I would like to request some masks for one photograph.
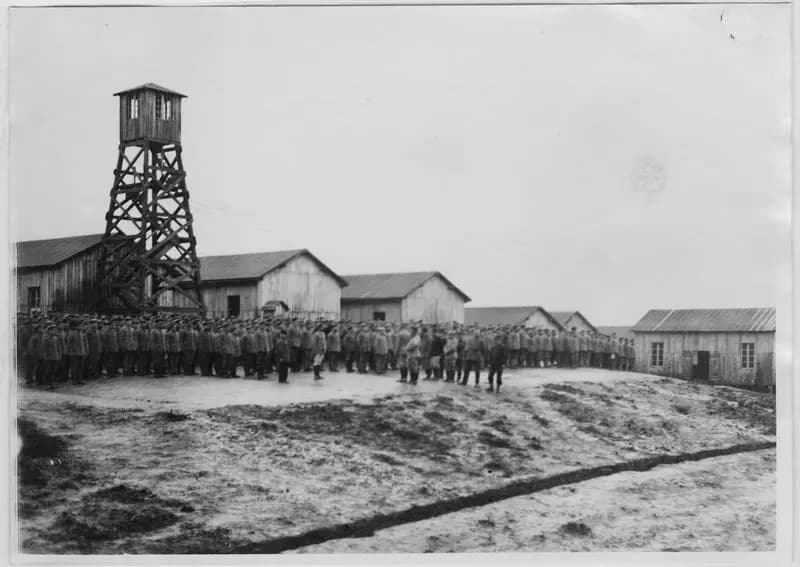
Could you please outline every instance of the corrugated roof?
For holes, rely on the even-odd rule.
[[[134,87],[115,93],[114,92],[114,96],[117,96],[138,90],[147,89],[159,91],[179,96],[185,98],[188,96],[178,92],[158,85],[153,83],[145,83],[145,84]]]
[[[550,313],[540,306],[510,306],[508,307],[474,307],[465,309],[465,324],[470,325],[475,324],[483,326],[500,325],[521,325],[531,316],[537,311],[541,311],[555,326],[563,329],[563,327]]]
[[[17,268],[46,267],[56,265],[99,244],[104,234],[91,234],[87,235],[17,242]]]
[[[201,272],[200,270],[201,282],[213,282],[237,280],[252,280],[259,279],[268,273],[284,265],[297,256],[302,255],[307,255],[325,271],[334,277],[342,287],[346,286],[347,282],[306,249],[291,250],[229,255],[199,257]]]
[[[662,310],[658,309],[648,311],[642,319],[632,328],[632,332],[774,332],[776,328],[776,313],[775,308],[771,308],[707,309]]]
[[[597,326],[596,328],[598,332],[604,335],[608,336],[615,335],[618,337],[629,338],[633,338],[632,327],[630,326]]]
[[[592,329],[597,330],[586,317],[582,315],[579,311],[550,311],[549,313],[557,320],[562,327],[566,327],[568,320],[572,317],[577,315],[580,318]]]
[[[355,301],[362,301],[396,299],[402,299],[433,277],[440,277],[449,287],[463,298],[465,302],[471,301],[469,297],[438,271],[429,271],[427,272],[387,273],[377,274],[358,274],[341,276],[348,282],[348,286],[342,293],[342,300]]]

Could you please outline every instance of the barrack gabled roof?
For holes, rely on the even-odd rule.
[[[583,314],[578,311],[550,311],[549,313],[564,327],[566,328],[566,325],[569,319],[576,315],[582,319],[593,331],[597,332],[597,328],[590,322],[588,320]]]
[[[132,92],[142,90],[152,90],[187,98],[187,95],[178,92],[158,85],[153,83],[145,83],[145,84],[134,87],[115,93],[114,92],[114,96],[118,96]]]
[[[707,309],[690,309],[668,310],[656,309],[648,311],[642,319],[632,328],[632,332],[776,332],[776,313],[775,308],[765,308]]]
[[[504,306],[502,307],[473,307],[465,309],[465,324],[470,325],[476,324],[484,326],[499,325],[520,325],[524,323],[536,312],[540,312],[558,329],[564,330],[563,325],[557,320],[546,310],[542,307],[538,306]]]
[[[432,278],[437,277],[441,278],[449,288],[463,298],[465,302],[471,301],[469,297],[438,271],[428,271],[426,272],[386,273],[376,274],[359,274],[342,276],[348,283],[348,287],[342,291],[342,301],[351,301],[394,300],[405,298]]]
[[[199,257],[201,282],[246,281],[258,280],[267,274],[283,266],[296,257],[306,255],[324,271],[333,277],[341,287],[347,286],[347,282],[306,249],[291,250],[229,255]]]
[[[54,266],[76,255],[86,251],[100,244],[103,234],[86,235],[38,240],[17,242],[17,269]]]

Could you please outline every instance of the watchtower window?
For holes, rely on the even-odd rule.
[[[139,116],[139,100],[138,96],[132,96],[128,99],[127,112],[127,119],[137,119]]]
[[[156,95],[156,117],[163,120],[168,120],[172,119],[172,100],[164,95]]]

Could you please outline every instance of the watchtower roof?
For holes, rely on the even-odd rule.
[[[153,83],[145,83],[145,84],[131,88],[115,93],[114,92],[114,96],[118,96],[132,92],[146,89],[165,93],[175,95],[180,97],[187,98],[187,95],[178,92],[158,85]]]

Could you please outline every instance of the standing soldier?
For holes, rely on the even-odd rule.
[[[356,354],[356,336],[352,327],[348,325],[342,338],[342,346],[344,354],[346,371],[348,373],[352,373],[354,361]]]
[[[426,373],[424,380],[430,380],[432,371],[431,366],[431,338],[427,327],[423,326],[419,337],[420,343],[420,363],[421,367]]]
[[[405,324],[402,324],[397,334],[396,342],[397,364],[400,371],[400,381],[405,382],[408,375],[408,365],[407,346],[410,340],[411,336]]]
[[[26,384],[36,384],[39,386],[44,386],[44,374],[47,368],[47,364],[45,360],[45,343],[47,339],[47,335],[43,330],[42,325],[37,324],[32,327],[28,341],[25,346],[25,355],[27,359],[25,371]]]
[[[292,353],[289,341],[288,340],[287,332],[281,329],[274,345],[275,360],[277,365],[278,379],[278,383],[288,383],[288,378],[289,370],[291,363]]]
[[[100,329],[98,323],[98,319],[91,319],[89,328],[86,333],[88,345],[88,353],[85,376],[90,379],[98,379],[102,374],[102,362],[103,342]]]
[[[331,372],[338,372],[338,366],[341,348],[341,339],[338,325],[333,327],[327,337],[328,359],[328,367]]]
[[[118,372],[119,364],[119,343],[115,320],[111,320],[108,324],[105,324],[102,333],[102,348],[104,364],[107,377],[116,376]]]
[[[356,337],[356,347],[358,354],[358,361],[357,365],[359,373],[366,373],[368,359],[371,347],[370,342],[370,333],[364,324],[362,324]]]
[[[301,330],[301,359],[300,366],[303,372],[309,372],[312,368],[312,357],[311,353],[312,345],[312,337],[313,335],[310,321],[306,321]]]
[[[42,352],[43,356],[44,368],[42,374],[42,381],[47,383],[47,387],[52,390],[54,387],[54,378],[61,367],[62,351],[62,339],[55,324],[47,326],[47,334],[43,341],[43,347]]]
[[[227,337],[226,343],[228,348],[228,361],[229,365],[227,371],[230,378],[238,378],[238,368],[242,354],[241,349],[241,328],[237,325],[230,325],[228,332],[226,333]]]
[[[552,363],[553,339],[551,330],[544,329],[542,336],[542,359],[544,367],[550,367]]]
[[[319,380],[323,379],[320,373],[323,361],[324,362],[327,350],[327,343],[325,334],[321,325],[317,325],[311,338],[310,354],[313,366],[314,380]]]
[[[197,348],[197,332],[187,323],[185,323],[179,335],[181,351],[180,354],[180,365],[185,375],[191,376],[195,376],[195,360]]]
[[[397,367],[397,333],[394,324],[390,324],[387,334],[387,345],[388,349],[387,360],[388,368],[395,371]]]
[[[376,331],[376,338],[374,342],[374,346],[373,353],[375,366],[374,370],[377,374],[382,375],[385,373],[387,356],[388,354],[388,342],[383,328],[378,328]]]
[[[456,333],[456,357],[455,380],[459,384],[461,381],[464,369],[465,361],[464,357],[465,355],[465,343],[462,329]]]
[[[519,359],[521,347],[521,339],[519,331],[517,327],[512,327],[508,335],[508,341],[510,350],[509,357],[509,368],[517,368]],[[491,348],[495,346],[490,344]]]
[[[478,385],[480,376],[480,368],[483,352],[483,344],[476,328],[470,334],[466,341],[465,348],[465,364],[463,378],[461,385],[467,385],[469,380],[470,371],[474,369],[475,373],[475,384]]]
[[[74,384],[85,384],[82,380],[82,370],[86,353],[83,342],[84,336],[83,332],[78,327],[78,323],[72,320],[69,325],[64,354],[68,359],[70,379]]]
[[[197,362],[202,376],[211,376],[211,357],[213,348],[212,345],[212,336],[208,324],[203,322],[197,338]]]
[[[430,349],[429,356],[431,369],[433,373],[433,379],[437,380],[441,379],[442,366],[442,359],[444,352],[444,347],[445,341],[441,335],[439,330],[435,325],[432,330],[432,335],[429,348]]]
[[[142,376],[150,375],[150,331],[149,326],[145,319],[141,319],[136,332],[137,342],[137,354],[136,371],[137,375]]]
[[[254,333],[255,342],[256,360],[255,365],[256,369],[257,379],[261,380],[265,378],[266,365],[266,361],[269,351],[269,343],[270,337],[266,328],[266,324],[262,322],[257,327]]]
[[[229,353],[227,330],[221,326],[217,326],[212,336],[212,343],[214,351],[215,373],[216,377],[227,377],[229,365]]]
[[[167,354],[167,348],[165,334],[160,321],[156,320],[150,327],[149,336],[149,344],[150,360],[152,365],[155,379],[164,377],[165,361]]]
[[[416,385],[419,377],[419,365],[421,354],[421,340],[417,333],[416,327],[412,327],[410,330],[410,337],[405,347],[406,359],[408,367],[410,380],[410,384]],[[401,376],[401,381],[406,381],[402,378]]]
[[[525,327],[521,326],[519,331],[520,339],[520,344],[519,367],[528,367],[532,366],[530,363],[530,338],[528,330]]]
[[[118,340],[122,356],[122,360],[121,364],[124,370],[125,376],[131,376],[134,372],[134,358],[138,348],[138,344],[136,334],[129,318],[125,318],[119,332]]]
[[[241,357],[244,374],[245,377],[250,377],[254,371],[256,350],[255,339],[251,332],[251,328],[249,324],[247,324],[241,333],[239,340],[241,351]]]
[[[495,391],[494,380],[496,374],[497,380],[496,390],[498,394],[502,383],[503,365],[507,357],[506,349],[500,335],[496,335],[492,346],[488,355],[489,363],[488,378],[489,384],[487,391],[491,392]],[[480,387],[476,380],[475,388],[478,389]]]
[[[300,359],[301,343],[300,330],[298,327],[296,318],[293,318],[289,326],[287,333],[287,339],[290,351],[290,359],[289,359],[292,372],[300,372]]]
[[[458,356],[458,340],[456,337],[455,332],[449,331],[443,349],[443,354],[445,362],[445,382],[454,382],[456,374],[456,364]]]

